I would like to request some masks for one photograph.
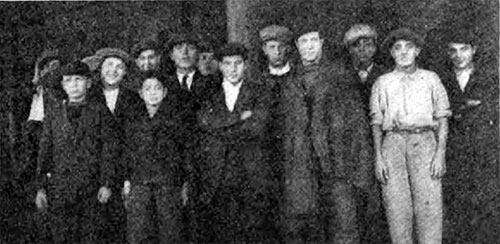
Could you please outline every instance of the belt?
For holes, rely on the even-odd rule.
[[[401,128],[395,127],[390,130],[386,131],[389,132],[404,134],[418,134],[431,131],[434,131],[434,127],[430,126],[425,126],[421,127],[405,128]]]

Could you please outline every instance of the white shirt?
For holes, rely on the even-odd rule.
[[[462,91],[465,91],[465,88],[470,78],[470,76],[473,71],[473,69],[471,68],[455,72],[457,80]]]
[[[44,115],[43,93],[43,89],[42,87],[38,87],[37,89],[37,93],[34,94],[33,97],[29,114],[28,121],[32,120],[33,121],[43,121]]]
[[[193,79],[195,72],[196,71],[189,72],[191,73],[186,74],[188,76],[186,81],[188,89],[191,90],[192,82],[193,84]],[[182,88],[182,81],[185,75],[185,74],[177,73],[177,76],[179,83],[181,86]]]
[[[225,97],[225,102],[227,107],[229,111],[233,112],[239,93],[241,86],[243,82],[240,82],[234,86],[231,82],[224,80],[222,84],[223,86]]]
[[[289,72],[291,68],[289,63],[287,61],[286,65],[280,68],[276,68],[276,67],[269,66],[269,70],[271,75],[281,76]]]
[[[114,111],[118,97],[119,89],[115,89],[111,90],[104,90],[104,95],[106,100],[106,104],[112,113],[114,113]]]

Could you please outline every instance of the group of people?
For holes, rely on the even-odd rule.
[[[142,41],[132,48],[132,56],[119,48],[103,48],[91,56],[64,65],[56,52],[45,52],[39,60],[30,88],[10,91],[9,101],[2,105],[2,170],[9,169],[9,180],[19,179],[34,164],[33,184],[24,187],[37,208],[35,220],[38,235],[53,243],[330,243],[426,243],[490,243],[498,237],[499,201],[498,154],[498,73],[475,64],[474,57],[479,47],[474,35],[453,28],[441,45],[448,50],[450,65],[434,71],[419,68],[417,58],[425,46],[422,36],[407,28],[395,29],[382,40],[374,27],[366,24],[355,24],[344,35],[343,44],[350,57],[332,60],[323,55],[324,33],[316,24],[304,24],[291,29],[277,25],[266,26],[259,33],[266,65],[252,65],[247,48],[238,42],[215,47],[201,44],[191,33],[171,34],[163,44],[153,40]],[[392,56],[393,66],[385,67],[373,58],[381,50]],[[11,104],[22,104],[21,99],[28,101],[24,114]],[[175,65],[173,72],[166,72],[166,59]],[[21,136],[11,135],[18,126]],[[2,187],[9,184],[1,179]]]

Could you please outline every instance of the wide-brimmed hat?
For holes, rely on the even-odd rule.
[[[100,62],[102,63],[106,58],[111,57],[115,57],[121,59],[126,63],[130,62],[131,60],[130,55],[125,51],[119,48],[113,48],[107,47],[105,48],[99,49],[94,55],[101,59]]]

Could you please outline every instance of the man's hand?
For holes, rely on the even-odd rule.
[[[466,101],[466,106],[471,107],[477,106],[481,104],[481,101],[480,100],[468,99]]]
[[[41,189],[37,191],[37,194],[35,200],[36,205],[38,209],[42,210],[46,209],[48,205],[47,198],[45,191],[46,190]]]
[[[131,190],[131,185],[130,181],[126,180],[128,181],[124,181],[122,192],[122,193],[124,196],[125,197],[129,195]]]
[[[98,194],[98,199],[100,203],[107,203],[111,195],[112,194],[110,189],[107,187],[104,186],[100,188]]]
[[[431,163],[430,167],[431,175],[432,179],[437,180],[441,179],[441,177],[445,174],[446,170],[445,161],[445,153],[441,151],[438,150],[435,154]]]
[[[376,157],[375,170],[376,178],[380,183],[385,185],[389,179],[389,171],[387,163],[384,159],[383,156],[378,156]]]
[[[253,111],[247,110],[243,112],[242,113],[240,117],[241,120],[245,120],[252,116],[253,113],[251,112]]]
[[[185,206],[187,205],[187,202],[189,198],[188,196],[189,190],[188,184],[189,183],[185,182],[182,187],[181,193],[182,205]]]

